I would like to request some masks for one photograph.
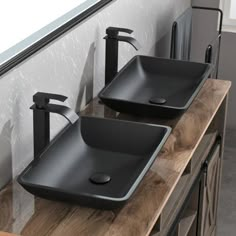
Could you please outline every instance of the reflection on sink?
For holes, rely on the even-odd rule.
[[[121,112],[142,115],[152,115],[160,117],[171,118],[180,114],[188,108],[211,72],[211,66],[207,64],[185,61],[172,60],[168,59],[143,56],[136,56],[120,71],[110,84],[109,84],[100,92],[99,97],[106,105],[115,110]]]
[[[64,200],[95,208],[110,209],[121,206],[129,199],[148,170],[157,156],[158,153],[168,137],[171,129],[169,127],[147,124],[122,121],[92,117],[81,117],[75,124],[68,127],[61,135],[57,137],[41,156],[30,164],[23,173],[19,176],[18,181],[25,189],[34,194],[46,198],[56,200]]]

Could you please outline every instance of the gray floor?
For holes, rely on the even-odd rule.
[[[222,181],[220,196],[218,215],[218,225],[217,236],[236,236],[236,131],[227,131],[226,140],[226,144],[224,157],[224,161]]]

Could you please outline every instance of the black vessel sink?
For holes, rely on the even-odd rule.
[[[56,200],[63,200],[91,207],[106,209],[110,209],[121,206],[129,199],[152,164],[161,148],[170,134],[170,128],[163,126],[97,118],[93,117],[81,117],[75,124],[66,128],[62,134],[58,136],[40,157],[31,163],[18,178],[19,183],[27,190],[35,195],[49,199]]]
[[[186,61],[182,61],[144,56],[136,56],[119,72],[112,82],[107,85],[100,93],[99,96],[105,105],[117,111],[127,113],[142,115],[152,115],[165,118],[172,118],[177,116],[183,112],[188,108],[208,77],[211,71],[211,66],[207,64]]]

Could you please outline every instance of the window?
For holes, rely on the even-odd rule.
[[[235,26],[236,28],[236,0],[222,0],[222,6],[224,13],[224,23],[223,21],[224,26]]]
[[[55,0],[53,1],[39,0],[41,1],[23,0],[19,1],[13,0],[8,0],[1,4],[0,12],[0,16],[1,34],[2,34],[0,46],[0,54],[6,50],[15,45],[29,36],[42,28],[60,17],[71,10],[84,2],[84,0],[74,0],[60,1],[56,2]],[[41,16],[43,12],[43,17]]]

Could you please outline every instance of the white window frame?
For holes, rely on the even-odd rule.
[[[231,19],[230,16],[230,12],[231,0],[221,0],[221,5],[224,13],[223,24],[224,26],[229,27],[235,27],[236,29],[236,19]]]

